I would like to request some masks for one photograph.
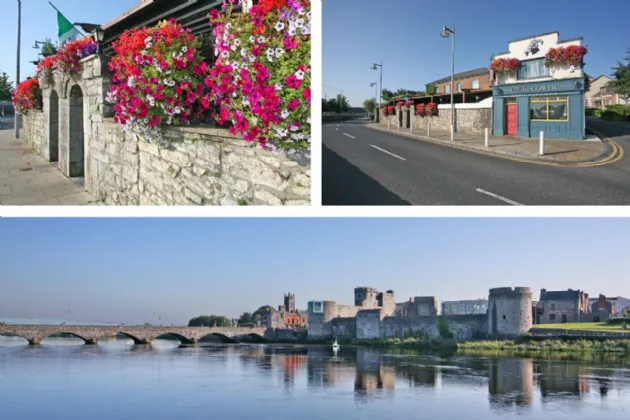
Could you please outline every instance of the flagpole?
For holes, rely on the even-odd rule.
[[[18,23],[17,46],[17,54],[16,77],[16,88],[20,81],[20,63],[21,31],[21,0],[17,0],[18,6]],[[20,130],[19,123],[20,121],[18,109],[14,109],[15,138],[19,140],[20,134]]]

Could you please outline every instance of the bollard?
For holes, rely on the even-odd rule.
[[[544,131],[540,131],[539,151],[539,155],[543,156],[545,153],[544,154],[545,149],[544,144]]]
[[[489,141],[488,128],[485,128],[485,140],[484,145],[487,149],[489,146]]]
[[[400,131],[401,127],[401,122],[402,121],[398,120],[398,131]]]
[[[390,125],[391,121],[389,118],[387,122],[388,122],[388,130],[390,130]]]
[[[454,141],[454,126],[451,126],[451,141]]]
[[[410,118],[410,134],[413,134],[413,120],[414,119]]]
[[[431,126],[430,121],[427,121],[427,136],[430,137],[431,137]]]

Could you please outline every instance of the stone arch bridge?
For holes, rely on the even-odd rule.
[[[192,327],[160,326],[102,326],[48,325],[0,325],[0,335],[21,337],[25,339],[32,345],[38,345],[46,338],[61,334],[71,335],[83,340],[87,344],[97,344],[99,340],[120,335],[125,336],[133,340],[135,344],[150,344],[152,340],[164,336],[171,336],[177,338],[184,344],[193,344],[205,337],[212,335],[219,338],[223,342],[238,342],[247,339],[264,340],[267,327],[254,327],[250,328],[236,327]]]

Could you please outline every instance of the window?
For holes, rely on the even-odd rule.
[[[444,90],[446,94],[450,93],[450,85],[445,85],[445,90]]]
[[[551,310],[555,310],[555,304],[551,304]]]
[[[457,92],[461,92],[463,88],[463,83],[459,82],[458,84],[457,82]]]
[[[564,122],[568,121],[568,96],[563,96],[561,97],[533,97],[530,101],[530,119],[533,121],[549,121]]]
[[[479,89],[479,80],[473,80],[472,83],[472,89]]]
[[[439,86],[435,86],[435,92],[436,94],[440,92]]]
[[[550,314],[549,317],[550,320],[553,321],[556,319],[556,315],[554,314]]]
[[[518,79],[530,79],[541,78],[550,76],[549,69],[550,68],[546,67],[544,59],[538,59],[534,60],[522,61],[517,73]]]
[[[609,99],[608,101],[608,105],[612,105],[612,99]]]

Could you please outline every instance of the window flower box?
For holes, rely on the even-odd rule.
[[[550,67],[560,65],[565,65],[573,67],[581,67],[583,64],[583,60],[588,51],[587,47],[571,45],[566,47],[552,48],[547,52],[545,59],[545,66]]]
[[[514,74],[520,66],[520,61],[515,58],[498,58],[493,61],[490,67],[493,73],[500,75],[505,74],[510,76]]]

